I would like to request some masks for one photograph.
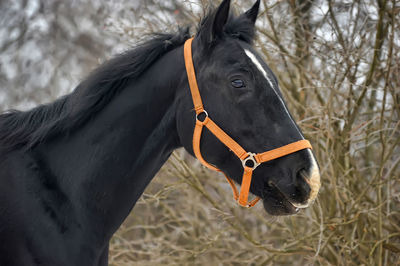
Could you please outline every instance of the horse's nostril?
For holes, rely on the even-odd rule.
[[[297,173],[297,177],[298,179],[302,179],[306,180],[310,178],[309,177],[305,168],[300,169]]]
[[[297,172],[296,177],[297,185],[305,195],[308,195],[310,193],[311,189],[311,188],[309,184],[309,178],[310,178],[307,171],[303,168]]]

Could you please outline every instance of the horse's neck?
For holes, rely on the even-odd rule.
[[[105,241],[110,237],[123,221],[148,184],[179,143],[176,131],[174,97],[184,74],[184,67],[183,60],[178,59],[181,53],[178,49],[170,52],[159,60],[139,79],[131,83],[91,120],[79,129],[68,135],[56,137],[52,141],[40,145],[37,149],[47,165],[52,177],[57,179],[59,191],[67,196],[71,208],[65,208],[71,211],[63,215],[76,218],[74,223]],[[174,61],[173,67],[165,65]]]

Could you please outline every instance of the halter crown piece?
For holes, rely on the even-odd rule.
[[[253,171],[262,163],[276,159],[303,149],[312,148],[310,142],[307,140],[300,140],[275,149],[260,153],[252,153],[245,150],[217,125],[209,117],[203,106],[196,79],[192,56],[192,44],[193,38],[186,40],[184,47],[184,56],[187,75],[196,115],[196,122],[193,135],[193,151],[198,160],[205,166],[212,170],[222,172],[221,170],[205,161],[200,150],[200,142],[202,131],[204,126],[209,130],[226,146],[241,160],[244,169],[243,174],[241,188],[239,193],[234,183],[228,176],[224,174],[232,188],[234,198],[241,206],[250,208],[256,204],[261,199],[258,197],[248,202],[248,197]],[[205,118],[202,122],[199,117],[202,113]]]

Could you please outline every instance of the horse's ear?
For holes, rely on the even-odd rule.
[[[241,40],[246,42],[250,44],[253,42],[255,33],[255,23],[257,18],[260,5],[260,0],[257,0],[254,4],[249,10],[237,17],[229,20],[227,24],[224,29],[225,33],[233,37]]]
[[[215,12],[214,12],[203,21],[198,34],[204,45],[207,47],[211,46],[217,39],[223,35],[224,31],[224,27],[227,22],[229,15],[230,4],[230,0],[223,0]]]
[[[215,14],[213,24],[212,30],[212,34],[214,39],[222,35],[224,30],[224,27],[228,19],[230,6],[230,0],[223,0],[223,1],[218,8]]]
[[[257,17],[259,9],[260,4],[260,0],[257,0],[255,4],[247,11],[243,14],[254,24],[255,24]]]

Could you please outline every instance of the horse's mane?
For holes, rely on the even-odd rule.
[[[180,29],[175,33],[155,34],[147,41],[143,42],[136,47],[121,54],[106,62],[98,68],[86,79],[78,85],[72,93],[66,95],[51,103],[38,106],[28,111],[11,110],[0,115],[0,149],[12,149],[18,147],[31,147],[40,142],[45,138],[61,132],[70,132],[84,123],[110,102],[112,98],[122,90],[128,82],[137,78],[162,56],[168,52],[182,45],[190,37],[189,28]],[[250,43],[254,34],[254,30],[242,15],[236,18],[232,16],[225,28],[226,34]],[[201,32],[202,26],[214,17],[215,10],[211,10],[201,21],[198,32]]]
[[[28,111],[22,112],[23,111],[12,110],[0,115],[0,147],[12,147],[24,145],[34,145],[53,133],[72,130],[86,121],[104,107],[117,94],[122,90],[129,81],[138,78],[149,66],[166,53],[181,45],[190,37],[188,29],[183,29],[174,34],[156,34],[149,40],[142,43],[135,48],[121,54],[106,62],[94,71],[88,78],[78,85],[72,93],[60,98],[54,102],[38,106]]]

